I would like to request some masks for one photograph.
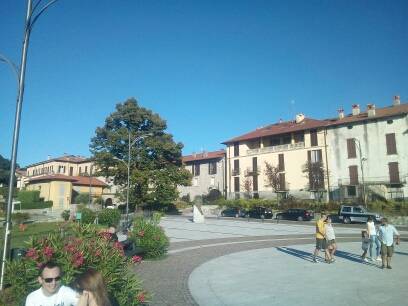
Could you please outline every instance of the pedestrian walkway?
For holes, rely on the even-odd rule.
[[[359,257],[361,253],[361,242],[341,243],[336,262],[332,264],[320,263],[313,263],[311,256],[314,247],[312,244],[287,246],[245,251],[218,257],[201,265],[191,273],[188,284],[191,294],[198,305],[203,306],[272,305],[277,306],[300,305],[306,306],[325,305],[337,306],[354,305],[404,305],[408,299],[408,291],[406,291],[406,277],[408,270],[408,245],[397,246],[393,261],[394,270],[381,270],[378,262],[363,263]]]

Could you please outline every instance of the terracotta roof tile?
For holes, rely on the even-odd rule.
[[[84,185],[88,186],[90,185],[97,187],[104,187],[108,186],[107,184],[96,178],[92,177],[91,178],[91,185],[90,183],[90,178],[85,176],[68,176],[60,174],[55,174],[53,175],[47,175],[34,177],[29,179],[30,182],[49,181],[67,181],[72,182],[73,185],[79,185],[77,186]]]
[[[191,155],[184,156],[183,155],[182,160],[184,163],[193,161],[204,160],[214,159],[221,158],[225,156],[225,151],[223,150],[218,150],[220,151],[204,152]]]

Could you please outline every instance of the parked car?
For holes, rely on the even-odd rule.
[[[256,218],[272,219],[273,215],[273,213],[271,209],[270,208],[260,207],[252,207],[247,213],[246,211],[245,217]]]
[[[368,217],[370,216],[372,217],[374,222],[380,222],[382,217],[377,213],[367,211],[363,206],[357,205],[359,206],[347,205],[341,205],[341,206],[338,213],[340,221],[347,224],[353,222],[359,222],[363,223],[367,222]]]
[[[288,209],[288,210],[281,212],[276,215],[276,219],[294,220],[301,221],[309,221],[313,219],[314,217],[314,212],[312,211],[307,210],[303,209]]]
[[[222,211],[221,214],[222,217],[234,217],[236,218],[245,216],[246,211],[244,209],[237,207],[231,207]]]

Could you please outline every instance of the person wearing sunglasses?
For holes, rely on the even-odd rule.
[[[47,262],[41,267],[39,272],[38,281],[41,286],[40,288],[32,292],[27,296],[25,306],[76,306],[78,302],[78,296],[76,292],[69,287],[65,286],[61,284],[62,278],[62,270],[60,266],[54,262]]]

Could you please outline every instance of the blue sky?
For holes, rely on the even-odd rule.
[[[408,101],[408,1],[211,1],[59,0],[37,22],[31,36],[28,59],[18,158],[20,165],[25,165],[61,155],[65,153],[89,156],[89,143],[97,126],[102,126],[106,117],[114,110],[116,104],[134,96],[141,106],[151,109],[167,121],[169,131],[175,140],[184,143],[184,155],[204,149],[210,151],[223,148],[221,142],[279,120],[292,120],[297,112],[313,118],[335,117],[340,106],[350,113],[352,103],[359,103],[364,110],[367,103],[374,103],[379,107],[390,105],[394,94],[400,94],[402,101]],[[0,52],[19,64],[21,51],[26,0],[1,0],[0,5]],[[15,109],[16,82],[10,68],[0,63],[0,154],[9,158]]]

